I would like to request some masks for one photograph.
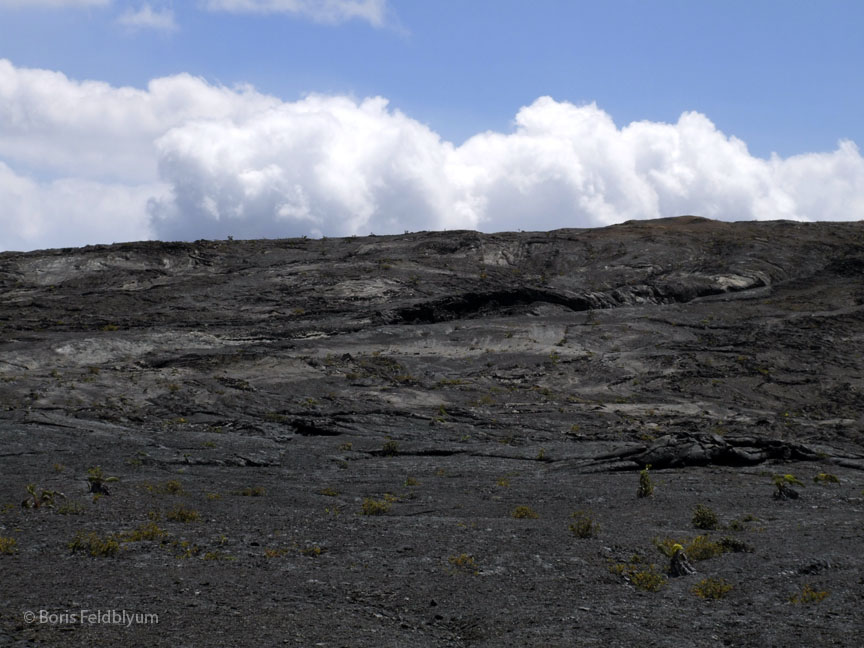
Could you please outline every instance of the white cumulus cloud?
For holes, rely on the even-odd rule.
[[[145,3],[136,10],[130,8],[116,19],[120,24],[133,29],[152,29],[160,31],[171,32],[178,30],[173,11],[169,8],[155,9],[148,3]]]
[[[853,142],[843,142],[835,152],[766,159],[751,156],[743,142],[720,132],[705,115],[685,112],[676,123],[636,122],[619,129],[609,115],[593,104],[580,106],[543,97],[518,112],[513,133],[481,132],[457,148],[420,123],[389,107],[381,97],[358,102],[344,97],[311,97],[231,120],[200,120],[174,128],[157,141],[161,178],[174,188],[170,200],[151,203],[155,231],[164,238],[241,235],[392,233],[408,229],[466,228],[491,230],[596,226],[640,218],[652,218],[688,213],[726,220],[766,219],[837,220],[861,218],[864,194],[864,161]],[[818,199],[829,185],[834,193],[829,199]]]
[[[578,105],[543,97],[520,109],[509,132],[482,132],[458,146],[441,138],[434,130],[388,105],[387,99],[313,95],[298,101],[284,101],[247,87],[227,88],[184,74],[152,80],[144,90],[71,79],[57,72],[19,68],[0,59],[0,249],[26,249],[145,238],[182,239],[341,235],[463,228],[487,231],[597,226],[633,219],[692,214],[727,220],[765,219],[852,220],[864,218],[864,159],[853,141],[841,141],[835,151],[763,159],[750,154],[745,143],[718,130],[706,115],[685,111],[675,123],[642,121],[619,126],[596,104]]]
[[[0,160],[0,250],[27,250],[39,248],[77,246],[152,238],[152,231],[146,213],[147,201],[163,193],[168,189],[157,183],[140,186],[96,182],[75,178],[70,178],[41,182],[18,174]]]
[[[205,0],[204,7],[214,11],[225,11],[239,13],[282,13],[300,15],[320,23],[334,24],[357,18],[366,21],[375,26],[383,26],[387,15],[387,0]]]
[[[17,68],[7,60],[0,59],[0,159],[57,175],[73,174],[85,177],[141,182],[156,179],[156,155],[154,141],[172,127],[200,118],[237,118],[249,112],[258,113],[279,101],[259,94],[248,88],[229,89],[209,84],[199,78],[184,74],[152,80],[146,89],[112,86],[100,81],[75,81],[58,72],[35,69]]]

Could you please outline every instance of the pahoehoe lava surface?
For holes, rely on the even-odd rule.
[[[864,223],[722,222],[685,217],[628,223],[601,229],[487,235],[462,231],[316,240],[149,242],[0,255],[0,646],[676,646],[860,646],[864,592],[864,445],[862,441],[864,372]],[[697,573],[661,581],[670,561],[656,545],[690,544],[704,535],[720,555],[691,561]],[[81,623],[80,610],[158,614],[158,623]],[[722,599],[701,599],[693,589],[708,577],[732,586]],[[596,533],[580,539],[569,527],[578,511],[596,521]],[[716,529],[694,528],[693,512],[700,504],[717,513]],[[797,498],[775,498],[777,477],[798,480]],[[110,494],[87,492],[98,465]],[[644,467],[655,488],[651,497],[636,497]],[[662,584],[656,592],[640,588],[654,574]]]

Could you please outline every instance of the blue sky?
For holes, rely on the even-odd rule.
[[[347,234],[465,226],[482,229],[601,225],[628,218],[666,216],[679,209],[718,218],[864,218],[864,173],[859,148],[864,142],[864,3],[856,1],[622,0],[587,2],[556,0],[190,0],[186,2],[116,0],[0,0],[0,59],[7,61],[6,91],[0,76],[0,193],[15,197],[15,208],[0,206],[0,249],[157,237]],[[100,204],[107,212],[93,217],[63,213],[50,201],[74,197]],[[131,86],[160,108],[144,119],[121,95]],[[173,100],[149,87],[154,79],[185,79]],[[93,115],[87,97],[110,96],[104,116]],[[311,111],[339,122],[337,130],[305,121]],[[75,148],[90,144],[93,163],[74,164]],[[815,193],[834,187],[830,210],[819,209]],[[66,97],[62,116],[50,105],[52,92]],[[125,129],[122,134],[97,128],[100,119]],[[358,128],[365,134],[347,148],[340,144]],[[383,97],[387,106],[362,108],[370,97]],[[275,138],[285,144],[277,151],[260,143]],[[803,177],[814,184],[807,192],[798,187]],[[220,107],[201,97],[220,94]],[[88,80],[101,82],[101,91],[85,87]],[[198,146],[205,133],[214,146]],[[74,118],[79,104],[88,120]],[[136,123],[154,121],[137,134]],[[47,80],[38,71],[61,74]],[[309,93],[322,101],[310,107]]]

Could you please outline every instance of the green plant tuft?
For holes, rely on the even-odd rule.
[[[713,599],[718,600],[724,598],[734,587],[722,579],[706,578],[692,588],[693,593],[703,599]]]
[[[17,541],[15,538],[7,537],[0,537],[0,554],[11,555],[17,553]]]
[[[364,498],[361,512],[363,515],[378,516],[386,514],[391,509],[391,503],[385,500],[376,500],[372,498]]]
[[[709,530],[713,530],[718,528],[719,522],[716,514],[713,510],[706,506],[699,504],[695,510],[692,519],[693,526],[698,529]]]
[[[180,506],[178,506],[165,514],[166,519],[170,521],[181,522],[185,523],[197,521],[200,519],[200,515],[197,511]]]
[[[828,591],[816,591],[807,583],[803,588],[801,592],[794,594],[789,597],[789,601],[794,604],[807,604],[819,602],[828,596]]]
[[[125,542],[133,542],[154,540],[158,540],[166,535],[166,531],[157,526],[155,522],[151,521],[140,526],[136,529],[120,535],[120,539]]]
[[[101,557],[116,556],[120,550],[120,544],[116,537],[112,535],[101,537],[95,532],[83,533],[85,532],[78,532],[75,537],[68,545],[69,549],[73,552],[79,552],[88,553],[93,557]]]
[[[582,511],[578,511],[571,514],[573,521],[569,526],[569,529],[574,536],[581,539],[586,539],[596,536],[599,530],[599,526],[591,512]]]
[[[813,481],[818,484],[839,483],[839,479],[834,475],[829,473],[821,472],[813,477]]]
[[[474,557],[466,553],[462,553],[460,554],[455,554],[448,557],[448,562],[453,568],[451,573],[468,573],[475,574],[479,573]]]
[[[511,512],[511,516],[516,519],[536,519],[540,517],[534,510],[529,507],[524,505],[519,505]]]
[[[65,498],[64,494],[59,492],[45,489],[38,490],[34,484],[28,484],[26,488],[29,495],[21,504],[22,508],[37,509],[44,507],[49,508],[53,508],[55,503],[54,501],[56,497],[61,497]]]
[[[642,498],[649,497],[653,494],[654,486],[649,475],[650,464],[648,464],[640,471],[639,484],[637,491],[637,497]]]
[[[111,495],[105,484],[118,481],[118,478],[113,476],[106,476],[100,466],[96,466],[88,469],[88,473],[87,478],[89,487],[89,491],[95,495]]]

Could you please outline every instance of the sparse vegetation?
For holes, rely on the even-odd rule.
[[[520,505],[515,508],[511,513],[511,517],[518,519],[536,519],[540,517],[533,509],[528,506],[524,505]]]
[[[9,537],[4,537],[0,536],[0,554],[9,555],[15,554],[17,551],[17,539]]]
[[[692,519],[693,526],[698,529],[709,530],[718,529],[719,523],[716,513],[712,509],[700,503],[695,510]]]
[[[330,497],[335,497],[339,495],[339,491],[331,487],[327,487],[320,490],[319,493],[322,495]]]
[[[89,491],[95,495],[110,495],[110,491],[104,484],[118,481],[118,478],[114,476],[106,476],[100,466],[96,466],[88,469],[87,476]]]
[[[40,490],[33,484],[28,484],[26,489],[29,495],[25,500],[23,500],[21,506],[26,509],[53,508],[54,506],[56,497],[61,497],[65,498],[64,494],[57,491],[44,489]]]
[[[452,568],[451,573],[465,573],[478,574],[478,569],[474,557],[466,553],[462,553],[449,556],[448,561]]]
[[[730,544],[723,544],[728,540],[717,542],[712,540],[706,535],[699,535],[688,541],[679,542],[671,538],[665,538],[661,540],[656,539],[653,541],[658,550],[666,556],[671,558],[675,552],[676,546],[681,546],[689,558],[696,561],[706,560],[721,555],[727,551],[735,551],[738,549],[732,549]],[[736,543],[736,540],[729,538],[727,543]],[[741,542],[741,546],[747,547],[744,551],[748,550],[749,546]]]
[[[630,562],[613,564],[609,568],[611,572],[622,576],[636,588],[644,591],[653,592],[659,591],[669,580],[661,572],[658,572],[655,564],[644,565],[641,557],[637,554],[632,557]]]
[[[289,549],[283,548],[269,548],[264,550],[264,555],[268,558],[276,558],[284,556],[289,553]]]
[[[117,538],[111,534],[104,537],[95,532],[78,532],[75,537],[68,545],[69,548],[73,553],[78,552],[87,553],[91,556],[96,557],[101,557],[116,556],[120,551],[120,544]]]
[[[581,539],[586,539],[596,536],[599,530],[599,526],[591,512],[582,511],[578,511],[571,514],[573,521],[569,526],[569,529],[574,536]]]
[[[834,475],[829,473],[821,472],[816,475],[813,478],[814,483],[820,484],[824,485],[830,483],[839,483],[839,479]]]
[[[806,584],[799,593],[794,594],[789,597],[789,601],[794,604],[809,604],[819,602],[826,598],[828,595],[828,591],[818,591],[813,589],[811,585]]]
[[[120,539],[125,542],[135,542],[149,540],[158,540],[164,537],[167,532],[159,527],[155,522],[151,521],[142,525],[135,529],[120,535]]]
[[[804,486],[804,484],[792,474],[776,474],[772,476],[772,482],[776,488],[774,495],[775,499],[785,500],[792,499],[797,499],[800,495],[791,486],[793,485]]]
[[[363,515],[374,516],[378,516],[386,514],[391,509],[391,503],[385,500],[378,500],[371,498],[364,498],[361,512]]]
[[[201,518],[200,514],[196,511],[192,509],[188,509],[182,506],[178,506],[166,513],[165,518],[170,521],[187,523],[197,521]]]
[[[656,570],[656,566],[652,564],[648,568],[637,571],[634,571],[629,574],[629,581],[638,589],[650,592],[654,592],[658,591],[666,584],[668,579],[662,574]]]
[[[639,483],[637,490],[637,497],[642,498],[649,497],[653,494],[654,486],[649,475],[650,464],[644,467],[640,472]]]
[[[399,446],[398,442],[391,440],[387,440],[383,445],[381,452],[384,456],[396,456],[399,450]]]
[[[725,550],[720,543],[713,541],[707,536],[699,535],[687,544],[685,548],[686,553],[691,559],[696,561],[705,560],[716,557],[723,554]]]
[[[734,587],[722,579],[709,578],[704,579],[694,586],[691,591],[700,598],[718,600],[724,598]]]
[[[175,479],[166,481],[159,484],[154,484],[146,483],[141,486],[149,492],[155,494],[184,495],[184,490],[181,482]]]

